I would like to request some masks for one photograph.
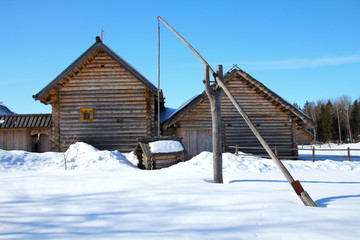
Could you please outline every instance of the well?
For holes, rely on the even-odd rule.
[[[163,137],[159,138],[155,137],[148,138],[138,138],[138,143],[133,153],[137,156],[138,162],[138,167],[142,169],[152,170],[157,169],[166,168],[185,160],[186,155],[187,153],[184,146],[181,141],[183,139],[180,137]]]

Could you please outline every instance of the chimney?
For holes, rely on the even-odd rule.
[[[96,42],[102,42],[99,36],[96,36]]]

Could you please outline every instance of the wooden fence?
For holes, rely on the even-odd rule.
[[[272,149],[275,154],[282,160],[287,159],[291,159],[308,158],[305,156],[278,156],[278,150],[306,150],[311,151],[311,156],[307,157],[312,159],[314,163],[316,159],[320,159],[327,158],[331,159],[338,158],[346,158],[350,162],[352,158],[357,157],[355,158],[360,158],[360,156],[353,156],[351,155],[351,151],[360,151],[360,149],[350,149],[350,146],[346,149],[323,149],[319,148],[315,149],[315,147],[312,147],[308,149],[289,148],[285,148],[273,147]],[[235,149],[235,153],[237,156],[242,155],[242,156],[247,155],[255,156],[259,157],[263,157],[267,158],[271,156],[267,155],[255,155],[243,153],[239,154],[239,150],[242,149],[253,149],[260,150],[264,148],[258,147],[243,147],[236,145],[234,146],[228,146],[229,148],[233,148]],[[322,152],[320,151],[332,152],[330,151],[335,151],[339,152],[344,151],[346,152],[346,155],[328,155],[316,156],[316,152]]]

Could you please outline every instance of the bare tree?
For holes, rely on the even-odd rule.
[[[303,112],[308,116],[316,123],[317,122],[316,106],[314,102],[310,102],[306,101],[305,106],[304,104]],[[315,123],[314,131],[314,136],[316,140],[317,128],[317,127]]]
[[[346,123],[346,127],[348,131],[349,137],[350,142],[352,142],[353,138],[352,134],[350,121],[351,109],[351,98],[348,96],[342,96],[339,98],[342,103],[344,106],[345,119]]]
[[[77,157],[79,149],[75,144],[78,140],[78,137],[74,135],[71,135],[62,140],[63,146],[67,145],[65,144],[69,144],[69,145],[68,149],[63,151],[64,164],[65,170],[69,170],[67,169],[73,170],[75,165],[75,161]],[[69,162],[70,164],[69,157],[74,150],[75,152],[75,156],[71,162],[72,163],[70,167],[68,166]],[[73,148],[70,147],[74,146],[73,147]]]
[[[345,109],[345,104],[341,97],[335,100],[333,104],[334,110],[337,117],[338,128],[339,136],[339,140],[340,144],[342,141],[341,134],[342,136],[341,130],[342,126],[345,126],[346,120],[345,122],[346,117]]]

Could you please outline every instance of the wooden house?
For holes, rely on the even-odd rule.
[[[302,135],[307,134],[308,139],[312,137],[303,129],[312,128],[314,124],[312,120],[298,109],[291,105],[269,89],[246,73],[239,69],[234,69],[223,76],[227,87],[243,108],[253,123],[270,146],[276,148],[279,156],[297,156],[297,148],[299,140],[299,133]],[[183,138],[183,142],[188,152],[188,159],[204,151],[212,151],[212,125],[210,107],[209,101],[204,91],[181,107],[162,123],[163,134],[169,136],[178,136]],[[265,154],[265,150],[252,148],[261,148],[261,145],[250,129],[235,108],[225,93],[221,102],[223,150],[227,152],[234,152],[235,150],[230,146],[237,146],[248,148],[239,151],[256,154]]]
[[[99,149],[116,150],[127,152],[133,151],[137,143],[137,138],[152,136],[156,131],[155,117],[157,112],[158,90],[155,86],[134,68],[109,48],[97,37],[96,42],[52,81],[32,98],[39,100],[43,103],[52,105],[52,126],[51,133],[52,151],[63,151],[71,144],[77,141],[83,141]]]
[[[0,115],[0,149],[7,150],[22,150],[36,152],[45,152],[50,150],[50,141],[49,141],[51,134],[50,128],[51,124],[51,114],[10,114],[6,115]]]

